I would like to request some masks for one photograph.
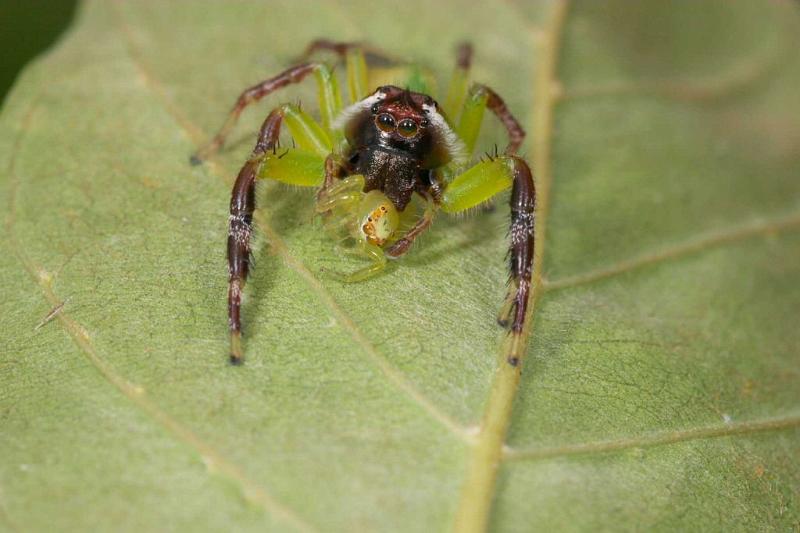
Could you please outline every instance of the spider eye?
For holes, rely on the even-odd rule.
[[[376,117],[375,121],[378,128],[385,132],[389,132],[394,130],[395,126],[395,119],[391,115],[386,113],[382,113]]]
[[[375,103],[377,104],[373,104],[371,108],[371,112],[374,114],[377,114],[380,108],[379,104]]]
[[[398,124],[397,129],[398,133],[404,137],[410,138],[416,135],[418,128],[417,124],[411,119],[404,119]]]

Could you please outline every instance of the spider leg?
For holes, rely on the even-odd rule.
[[[319,126],[295,105],[287,104],[277,108],[270,113],[262,125],[254,150],[240,171],[234,184],[231,197],[227,246],[229,277],[228,304],[231,341],[230,361],[234,364],[242,363],[241,334],[241,295],[250,270],[252,221],[255,208],[255,182],[257,178],[269,178],[296,185],[319,186],[324,164],[323,159],[319,154],[325,142],[329,142]],[[276,149],[283,120],[301,148],[280,153]],[[317,153],[301,149],[310,148],[315,149]]]
[[[534,229],[535,187],[530,169],[525,160],[517,156],[502,155],[487,161],[482,161],[454,179],[446,188],[442,197],[442,210],[453,214],[479,205],[505,189],[511,187],[510,207],[511,213],[509,259],[510,280],[508,294],[498,319],[501,325],[509,327],[513,335],[518,337],[524,329],[525,318],[531,290],[531,283],[534,248]]]
[[[446,114],[453,123],[457,120],[459,114],[462,109],[467,93],[469,72],[471,65],[473,53],[473,49],[471,43],[465,42],[459,44],[457,48],[456,59],[456,65],[450,80],[447,93],[444,101],[443,108]]]
[[[333,276],[341,281],[347,283],[352,283],[362,281],[372,277],[380,273],[386,266],[387,260],[383,249],[376,245],[362,241],[356,245],[355,249],[349,250],[348,252],[361,257],[365,257],[371,260],[373,264],[348,274],[344,274],[337,272],[332,272]]]
[[[408,232],[390,246],[385,252],[386,256],[393,259],[401,256],[408,252],[416,238],[431,226],[436,209],[436,203],[428,194],[423,195],[426,201],[426,207],[422,216]]]
[[[321,213],[328,212],[339,207],[344,207],[351,206],[359,202],[364,195],[363,190],[365,181],[363,176],[359,175],[353,175],[332,184],[322,190],[316,206],[316,212]]]
[[[345,61],[348,89],[351,103],[358,102],[367,96],[368,90],[368,71],[365,53],[365,47],[362,43],[332,41],[324,39],[317,39],[308,45],[303,56],[307,58],[319,51],[330,51],[336,54]],[[383,56],[382,52],[372,51],[379,56]]]
[[[490,109],[498,118],[505,127],[509,137],[509,142],[503,153],[507,155],[515,154],[523,142],[526,134],[521,125],[508,109],[503,99],[492,89],[485,85],[479,84],[473,84],[465,101],[456,131],[464,142],[469,152],[472,153],[481,127],[484,112],[486,108]]]
[[[305,79],[309,74],[314,73],[318,84],[319,103],[322,117],[323,126],[326,130],[330,130],[330,125],[341,110],[342,104],[337,81],[328,67],[320,63],[303,63],[292,67],[271,78],[264,80],[242,92],[230,112],[224,124],[210,142],[191,157],[192,164],[198,164],[222,147],[228,135],[236,123],[243,110],[250,104],[256,102],[279,89],[291,84],[298,83]]]
[[[376,60],[384,63],[395,64],[405,63],[404,60],[368,43],[356,42],[333,41],[326,39],[316,39],[309,44],[301,57],[304,61],[313,56],[316,52],[325,51],[335,53],[340,59],[345,60],[348,51],[355,48],[361,48],[365,55],[365,59],[369,62]]]
[[[309,44],[302,57],[306,59],[310,57],[315,53],[321,51],[326,51],[334,53],[346,64],[348,83],[352,104],[367,96],[369,81],[369,65],[375,66],[379,70],[383,67],[400,65],[410,67],[408,61],[365,43],[355,42],[342,42],[323,39],[317,39]],[[428,86],[420,80],[413,79],[423,75],[419,72],[414,71],[411,80],[407,80],[407,84],[415,86],[414,90],[421,92],[429,92],[424,89]],[[397,83],[396,79],[386,80],[390,83]]]
[[[349,95],[351,103],[359,102],[368,95],[368,70],[364,52],[362,47],[351,47],[346,50],[345,59]]]
[[[319,207],[319,203],[331,189],[342,177],[345,173],[345,167],[340,155],[332,153],[326,157],[324,165],[324,177],[322,186],[317,193],[317,211],[320,212]],[[363,187],[363,176],[362,178],[362,189]]]
[[[233,187],[230,208],[227,252],[229,275],[228,305],[231,342],[230,361],[233,365],[242,363],[240,310],[241,308],[241,293],[247,278],[251,261],[250,237],[252,229],[252,218],[255,207],[255,180],[260,168],[264,154],[275,147],[277,143],[283,114],[277,109],[269,114],[262,127],[253,153],[240,171]]]

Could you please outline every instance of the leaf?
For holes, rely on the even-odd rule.
[[[54,51],[27,69],[8,98],[0,119],[0,148],[5,231],[0,257],[0,328],[0,524],[17,530],[444,530],[473,510],[478,520],[460,524],[465,531],[488,519],[491,530],[785,530],[798,527],[800,397],[797,317],[800,310],[800,120],[797,3],[774,1],[517,3],[314,3],[301,0],[289,3],[87,2],[72,30]],[[538,175],[538,285],[530,347],[520,382],[498,354],[503,336],[493,321],[504,291],[507,208],[464,219],[440,218],[420,246],[382,278],[343,286],[323,272],[350,266],[311,219],[312,193],[267,184],[261,189],[256,273],[249,284],[244,317],[247,365],[227,367],[224,236],[230,184],[269,105],[288,100],[313,101],[313,88],[302,85],[244,114],[234,145],[205,167],[189,167],[186,157],[217,128],[240,89],[290,63],[309,40],[318,36],[371,42],[428,65],[445,83],[455,42],[468,36],[477,47],[474,75],[497,89],[533,135],[526,148]],[[503,140],[494,124],[483,133],[487,146]],[[478,430],[485,410],[490,430]],[[502,459],[496,480],[492,459]],[[35,328],[54,309],[52,321]]]

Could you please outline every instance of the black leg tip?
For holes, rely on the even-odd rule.
[[[497,319],[497,324],[501,327],[505,329],[507,329],[508,328],[510,323],[508,319],[500,318]]]
[[[193,154],[189,159],[189,162],[191,166],[197,166],[202,165],[203,161],[197,154]]]
[[[515,368],[519,366],[520,362],[520,361],[519,357],[511,355],[507,359],[508,364]]]
[[[241,332],[238,330],[231,331],[230,342],[231,342],[229,356],[229,363],[233,366],[240,366],[244,363],[243,354],[241,343]]]

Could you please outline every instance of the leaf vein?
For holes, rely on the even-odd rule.
[[[800,415],[791,415],[785,417],[734,423],[722,426],[715,426],[687,429],[669,432],[651,434],[647,436],[560,446],[523,449],[506,448],[503,459],[507,461],[516,461],[550,459],[580,455],[593,455],[619,451],[636,448],[654,447],[705,439],[726,437],[790,429],[800,427]]]
[[[148,416],[166,429],[168,433],[182,441],[197,453],[209,469],[214,469],[237,484],[245,498],[260,506],[278,519],[285,522],[300,531],[312,532],[317,530],[304,521],[290,509],[277,501],[261,486],[247,477],[239,466],[228,460],[218,451],[148,398],[143,388],[130,382],[118,372],[97,353],[85,328],[62,311],[56,317],[74,342],[103,377],[108,382]],[[19,184],[16,168],[16,158],[42,93],[33,97],[28,111],[24,117],[8,163],[7,172],[10,181],[9,200],[10,211],[6,223],[6,229],[10,247],[27,274],[42,291],[44,297],[53,307],[63,302],[51,288],[52,276],[30,259],[20,245],[15,233],[16,211],[16,200]]]
[[[757,221],[732,230],[712,233],[693,238],[683,243],[654,252],[620,262],[615,265],[576,275],[567,277],[554,281],[543,280],[543,291],[551,291],[576,287],[624,274],[643,267],[660,264],[670,261],[679,259],[685,256],[710,250],[719,247],[736,243],[754,237],[770,235],[797,230],[800,226],[800,213],[791,213],[781,217],[766,221]]]

